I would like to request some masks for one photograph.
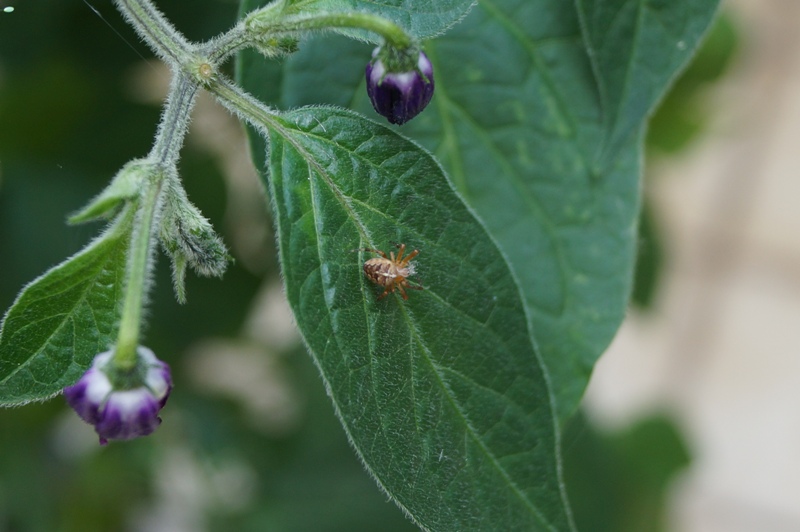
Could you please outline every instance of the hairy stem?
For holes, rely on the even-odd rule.
[[[310,30],[322,30],[338,28],[347,28],[360,29],[373,32],[383,37],[387,44],[396,49],[405,50],[415,45],[414,39],[399,26],[384,17],[361,12],[343,13],[327,13],[304,15],[293,15],[276,19],[272,11],[267,12],[257,11],[245,17],[245,27],[255,40],[265,33],[272,34],[299,32]]]
[[[140,199],[139,209],[135,220],[128,260],[127,273],[127,282],[122,314],[113,363],[120,369],[130,369],[136,366],[142,314],[150,267],[153,257],[152,250],[153,230],[159,196],[163,185],[163,174],[156,174],[148,184]]]
[[[193,58],[192,46],[169,22],[150,0],[115,0],[115,4],[138,33],[164,61],[175,66],[183,66],[191,64]]]
[[[153,163],[155,169],[150,176],[139,198],[127,265],[125,294],[114,359],[115,365],[121,369],[131,369],[136,365],[143,310],[150,283],[150,274],[154,261],[154,243],[163,202],[161,197],[166,179],[176,178],[175,167],[187,128],[197,89],[196,85],[183,76],[175,76],[154,144],[148,159]]]
[[[220,103],[243,120],[255,127],[264,134],[268,134],[268,125],[274,125],[279,119],[278,114],[267,106],[226,78],[220,77],[206,87],[217,99]]]
[[[168,98],[162,116],[154,144],[148,158],[157,162],[164,167],[174,167],[177,162],[190,119],[191,111],[195,103],[198,87],[194,81],[183,75],[178,74],[173,77]]]

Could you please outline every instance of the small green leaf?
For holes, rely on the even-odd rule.
[[[558,433],[555,411],[541,360],[532,344],[517,285],[496,245],[451,187],[437,162],[423,149],[386,128],[345,110],[313,108],[290,112],[270,125],[268,188],[274,208],[287,295],[299,327],[325,381],[338,414],[355,449],[379,484],[423,528],[437,530],[524,530],[566,530],[572,527],[560,477]],[[371,254],[354,250],[365,247],[390,250],[392,241],[420,250],[415,277],[426,289],[409,293],[408,302],[396,294],[377,301],[382,289],[364,276],[361,265]]]
[[[95,355],[109,348],[116,330],[132,222],[133,209],[129,206],[108,229],[80,252],[49,271],[25,287],[7,313],[0,329],[0,405],[8,406],[46,399],[60,392],[65,386],[73,384],[90,365]]]

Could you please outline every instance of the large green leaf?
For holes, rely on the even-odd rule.
[[[630,292],[636,244],[642,134],[649,111],[696,47],[715,10],[718,0],[500,0],[482,1],[460,24],[425,46],[435,66],[436,90],[431,106],[402,130],[420,141],[442,161],[456,187],[482,219],[508,259],[520,285],[531,326],[549,372],[562,421],[575,411],[596,361],[611,340],[623,319]],[[323,37],[306,43],[300,52],[279,66],[242,56],[243,78],[262,97],[284,108],[313,103],[328,103],[352,107],[374,117],[363,87],[363,67],[369,57],[370,47],[340,38]]]
[[[287,295],[298,325],[322,375],[351,442],[378,483],[423,528],[438,530],[564,530],[572,527],[561,481],[558,432],[554,406],[542,362],[531,342],[523,304],[508,265],[488,234],[452,189],[435,160],[420,147],[384,127],[343,109],[311,108],[292,112],[270,123],[268,187],[274,208]],[[420,249],[416,270],[426,289],[409,293],[408,302],[395,295],[377,301],[381,288],[370,283],[361,270],[364,259],[373,256],[356,248],[389,249],[393,240]]]
[[[15,405],[49,398],[76,381],[89,366],[95,355],[107,349],[113,341],[113,337],[119,318],[119,308],[131,228],[132,209],[128,208],[110,228],[82,251],[53,268],[24,288],[4,318],[0,332],[0,405]]]

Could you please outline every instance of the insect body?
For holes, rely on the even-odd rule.
[[[367,251],[381,255],[365,262],[363,267],[365,274],[369,280],[378,285],[386,288],[378,298],[379,300],[398,289],[404,301],[408,299],[405,289],[423,290],[423,286],[410,285],[407,278],[415,273],[415,265],[410,261],[420,253],[416,249],[403,258],[406,244],[398,244],[399,251],[396,258],[394,252],[390,252],[389,258],[384,251],[364,247],[361,251]]]

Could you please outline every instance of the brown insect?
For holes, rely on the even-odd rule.
[[[409,284],[408,277],[415,274],[415,265],[410,261],[419,254],[419,250],[414,250],[404,257],[405,244],[396,244],[399,250],[397,255],[392,251],[388,257],[384,251],[368,248],[363,248],[354,251],[366,251],[378,254],[380,257],[371,258],[365,262],[363,267],[366,277],[375,284],[385,287],[384,292],[378,297],[378,301],[398,289],[404,301],[408,299],[405,289],[423,290],[422,286]]]

